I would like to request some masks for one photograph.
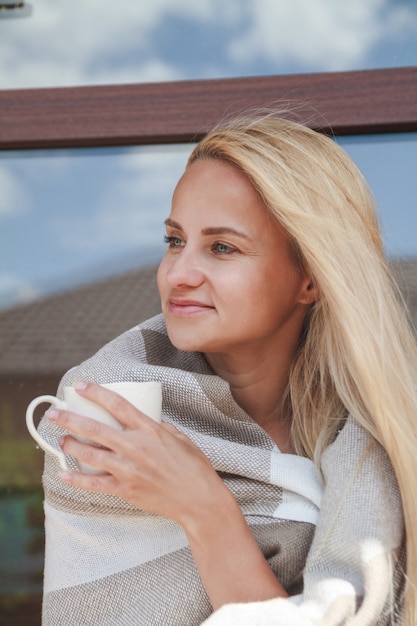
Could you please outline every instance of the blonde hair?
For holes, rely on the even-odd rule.
[[[417,439],[416,430],[417,408],[417,347],[404,307],[384,254],[373,197],[362,174],[346,153],[331,139],[289,119],[270,114],[241,117],[217,127],[201,140],[189,157],[189,165],[198,159],[220,159],[237,167],[249,178],[271,212],[287,230],[304,270],[309,272],[321,296],[309,312],[305,333],[290,374],[289,393],[293,417],[293,436],[297,451],[319,462],[320,454],[334,439],[347,414],[352,414],[385,449],[392,463],[402,496],[407,540],[407,562],[405,602],[405,623],[411,626],[417,623],[417,490],[414,483],[417,475]]]

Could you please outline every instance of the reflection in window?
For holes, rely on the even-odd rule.
[[[5,153],[0,157],[0,247],[2,258],[0,278],[0,369],[0,610],[0,623],[16,623],[16,615],[25,614],[25,624],[39,624],[43,557],[43,521],[41,479],[43,456],[27,433],[24,418],[26,406],[33,397],[46,393],[54,394],[61,376],[68,368],[86,358],[115,336],[159,311],[159,300],[155,282],[155,269],[163,250],[163,221],[169,213],[172,190],[184,168],[191,146],[165,146],[158,147]],[[337,139],[352,156],[367,177],[380,207],[387,252],[394,258],[402,257],[400,272],[411,313],[417,320],[417,246],[416,181],[414,169],[417,158],[417,134]]]
[[[39,625],[43,567],[43,495],[41,487],[43,455],[25,430],[25,409],[32,398],[43,393],[55,394],[61,375],[71,366],[83,360],[116,335],[160,310],[155,281],[155,265],[163,253],[163,221],[169,215],[172,190],[184,167],[189,147],[171,146],[161,149],[155,148],[56,152],[6,153],[0,159],[0,246],[2,258],[0,274],[0,349],[0,554],[0,623],[16,623],[20,615],[26,626]]]
[[[363,172],[374,194],[379,208],[386,248],[387,255],[394,258],[403,257],[417,257],[417,179],[415,173],[415,165],[417,161],[417,133],[398,134],[351,137],[340,137],[337,142],[347,151]]]
[[[84,2],[80,11],[73,3],[60,0],[35,0],[30,18],[0,20],[1,64],[1,89],[36,87],[134,83],[190,79],[338,71],[415,65],[417,54],[417,5],[407,0],[351,0],[347,2],[330,2],[326,0],[299,0],[295,2],[274,2],[270,0],[198,0],[162,0],[152,3],[123,0],[116,2]],[[77,32],[77,42],[74,47],[73,32]]]
[[[0,307],[27,300],[106,276],[114,275],[128,269],[157,261],[164,251],[163,236],[164,232],[163,221],[169,214],[172,191],[185,166],[190,146],[148,147],[133,148],[25,152],[0,155],[0,246],[2,257],[0,273]]]

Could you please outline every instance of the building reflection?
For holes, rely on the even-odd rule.
[[[41,479],[43,467],[43,451],[39,449],[26,430],[25,417],[26,407],[35,396],[43,394],[55,394],[60,378],[66,370],[82,361],[114,337],[160,311],[160,303],[156,285],[156,267],[149,267],[7,310],[0,313],[0,580],[0,624],[39,626],[41,622],[41,610],[44,550],[44,521]]]

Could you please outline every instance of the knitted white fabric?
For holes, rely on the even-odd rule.
[[[209,624],[306,624],[310,623],[339,624],[356,612],[362,597],[374,621],[361,621],[357,624],[375,624],[386,603],[389,589],[375,582],[374,563],[390,582],[389,556],[401,545],[402,519],[398,490],[389,464],[382,450],[375,445],[361,461],[370,439],[351,418],[325,456],[323,466],[326,485],[325,491],[311,460],[281,453],[266,432],[235,403],[227,383],[213,374],[202,354],[178,352],[169,341],[162,316],[157,316],[112,341],[89,360],[67,373],[59,388],[81,379],[101,382],[161,380],[163,392],[162,418],[176,425],[200,447],[235,496],[256,539],[276,575],[293,598],[258,604],[230,605],[212,615]],[[117,497],[78,490],[57,478],[57,459],[47,453],[44,474],[46,538],[43,626],[193,626],[203,623],[213,612],[200,580],[183,530],[171,520],[145,513]],[[62,431],[45,418],[40,426],[44,437],[55,446]],[[316,523],[318,528],[310,550]],[[384,618],[379,624],[390,623]]]

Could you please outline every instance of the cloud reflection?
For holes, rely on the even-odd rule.
[[[120,249],[137,249],[139,254],[141,249],[163,249],[164,219],[169,215],[172,192],[185,167],[186,160],[191,148],[186,146],[149,147],[132,151],[128,149],[113,163],[111,180],[97,180],[96,193],[96,201],[87,214],[78,210],[63,212],[52,220],[51,228],[57,246],[75,252],[86,254],[97,254],[103,250]]]
[[[32,17],[25,20],[6,20],[0,23],[0,88],[11,88],[177,80],[187,78],[218,77],[293,71],[320,71],[356,69],[377,63],[373,50],[384,43],[405,42],[404,35],[414,42],[417,32],[417,12],[415,4],[401,0],[351,0],[344,2],[329,0],[292,0],[198,0],[155,0],[145,3],[134,0],[120,0],[116,3],[105,3],[101,0],[90,0],[84,3],[65,2],[56,0],[36,0]],[[415,43],[410,46],[410,57],[416,52]]]
[[[352,0],[348,2],[324,0],[156,0],[146,3],[135,0],[72,2],[60,0],[34,0],[32,18],[0,21],[0,89],[17,88],[163,81],[183,79],[339,70],[414,64],[417,57],[417,6],[414,0]],[[143,253],[162,249],[162,222],[169,212],[171,194],[185,164],[188,148],[177,151],[165,146],[143,150],[127,149],[116,156],[110,149],[94,160],[84,151],[70,151],[76,158],[43,152],[5,156],[0,164],[0,234],[3,257],[0,293],[15,291],[17,299],[26,299],[39,291],[45,293],[60,281],[64,284],[86,274],[86,268],[104,266],[107,274],[118,264],[112,260],[130,255],[131,265]],[[13,219],[24,214],[24,220]],[[394,166],[400,168],[400,158]]]
[[[9,170],[6,166],[2,165],[0,167],[0,219],[9,216],[17,216],[25,213],[28,207],[28,195],[23,188],[19,180]]]

